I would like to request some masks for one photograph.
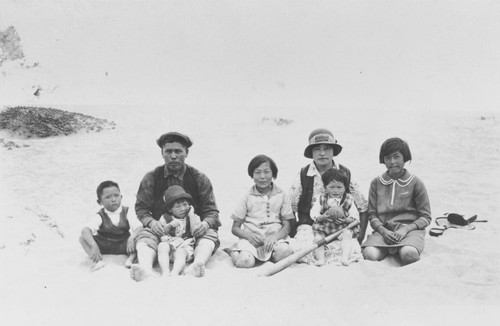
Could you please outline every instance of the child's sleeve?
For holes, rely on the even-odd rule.
[[[95,214],[90,220],[87,226],[92,232],[92,234],[96,234],[97,231],[100,227],[102,223],[102,219],[100,215],[99,214]]]
[[[236,207],[231,216],[231,219],[243,222],[244,221],[248,211],[247,206],[248,195],[245,195],[242,199],[241,198],[236,206]]]
[[[287,194],[283,192],[283,201],[282,206],[280,212],[280,216],[281,220],[290,220],[295,219],[291,205],[291,200],[288,194]]]

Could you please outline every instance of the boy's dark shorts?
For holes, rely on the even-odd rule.
[[[146,244],[149,247],[156,251],[158,250],[158,245],[162,240],[157,236],[149,228],[145,228],[141,230],[136,239],[136,244],[141,242]],[[215,243],[215,247],[213,253],[217,250],[220,245],[220,242],[217,231],[208,228],[207,232],[201,239],[207,239]],[[200,239],[197,239],[194,246],[196,248]]]
[[[123,254],[127,255],[127,245],[128,237],[123,240],[119,239],[113,239],[105,238],[97,234],[93,236],[93,237],[97,244],[102,255],[103,254],[114,254],[118,255]]]

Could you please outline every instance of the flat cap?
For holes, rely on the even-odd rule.
[[[170,142],[178,142],[182,144],[187,148],[190,148],[193,144],[189,137],[185,135],[178,132],[169,132],[160,136],[156,141],[159,147],[162,148],[165,143]]]

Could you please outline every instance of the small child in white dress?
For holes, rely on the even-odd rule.
[[[311,218],[314,222],[312,226],[316,242],[327,236],[342,229],[346,226],[354,221],[359,220],[359,215],[353,203],[353,198],[349,191],[349,179],[346,173],[340,169],[329,169],[322,175],[322,179],[324,186],[324,191],[320,196],[319,200],[314,203],[310,213]],[[343,231],[336,241],[340,241],[341,258],[340,261],[342,265],[349,265],[351,261],[360,258],[359,251],[360,253],[359,244],[354,239],[359,231],[357,226],[353,230],[347,229]],[[318,265],[325,265],[325,249],[323,245],[314,251]],[[357,244],[356,248],[358,253],[356,258],[352,257],[353,248],[353,244]]]

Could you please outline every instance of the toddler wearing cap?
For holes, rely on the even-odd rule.
[[[180,275],[183,271],[187,262],[193,261],[193,257],[195,240],[191,233],[194,226],[201,222],[200,217],[194,213],[194,209],[191,205],[191,197],[182,187],[174,185],[168,188],[165,192],[164,198],[167,210],[172,215],[172,221],[167,223],[164,215],[160,220],[164,228],[165,235],[161,237],[161,241],[158,246],[158,261],[164,260],[163,265],[168,267],[170,260],[173,260],[173,266],[170,275],[175,276]]]
[[[169,215],[165,214],[159,220],[163,229],[163,236],[161,236],[157,245],[158,255],[158,260],[161,270],[163,276],[175,276],[179,275],[183,272],[187,262],[191,262],[193,259],[195,240],[192,234],[193,228],[202,221],[199,216],[195,214],[192,205],[192,197],[181,186],[173,185],[166,190],[163,197],[165,204],[165,208]],[[146,228],[140,235],[142,245],[153,245],[154,241],[150,242],[150,237],[158,237]],[[140,274],[145,272],[137,265],[133,265],[131,273],[132,278],[143,278]],[[173,263],[172,271],[168,273],[171,260]],[[156,274],[149,276],[159,276]]]

